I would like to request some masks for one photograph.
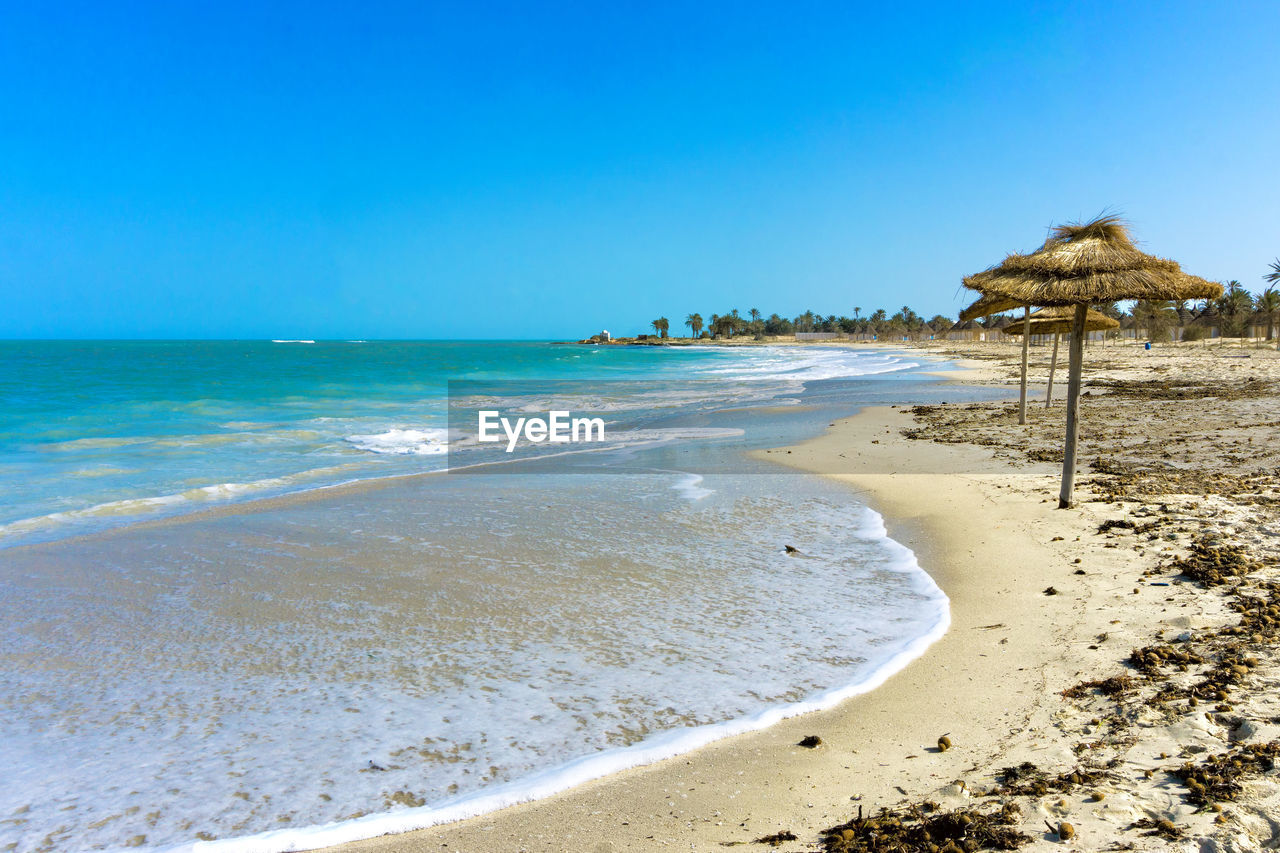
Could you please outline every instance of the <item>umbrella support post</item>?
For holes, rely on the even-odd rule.
[[[1054,338],[1048,382],[1045,404],[1046,409],[1050,407],[1052,398],[1053,388],[1059,344],[1061,333],[1055,333]]]
[[[1018,421],[1020,425],[1026,425],[1027,380],[1030,328],[1030,306],[1024,306],[1021,363],[1021,375],[1019,409],[1019,416]]]
[[[1069,376],[1067,396],[1066,427],[1063,470],[1059,505],[1060,509],[1071,508],[1072,502],[1078,441],[1079,403],[1083,352],[1083,344],[1088,304],[1077,304],[1075,308],[1069,350]]]

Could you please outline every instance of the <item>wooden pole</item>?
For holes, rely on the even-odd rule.
[[[1022,341],[1021,379],[1020,386],[1019,419],[1019,425],[1025,425],[1026,421],[1027,380],[1030,328],[1030,306],[1026,305],[1024,309],[1024,316]]]
[[[1079,404],[1083,350],[1083,342],[1088,304],[1077,304],[1075,308],[1069,351],[1069,379],[1067,397],[1066,430],[1063,471],[1061,484],[1059,509],[1071,508],[1072,502],[1078,440]]]
[[[1050,407],[1052,398],[1053,385],[1056,368],[1056,364],[1061,333],[1054,333],[1054,339],[1048,385],[1045,404],[1046,408]]]

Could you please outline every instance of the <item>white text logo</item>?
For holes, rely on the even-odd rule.
[[[528,442],[536,444],[545,442],[563,443],[604,441],[605,424],[602,418],[572,418],[570,411],[550,411],[546,417],[521,417],[514,420],[503,416],[497,410],[480,410],[478,414],[478,441],[482,443],[494,443],[507,441],[506,452],[512,453],[522,435]]]

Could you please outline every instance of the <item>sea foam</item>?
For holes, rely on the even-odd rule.
[[[887,553],[882,570],[911,576],[912,587],[930,606],[934,615],[919,634],[880,647],[877,659],[855,680],[829,687],[794,702],[770,706],[740,717],[710,724],[661,732],[632,745],[582,756],[523,778],[434,804],[369,815],[350,820],[276,830],[248,836],[182,844],[162,849],[195,853],[276,853],[307,850],[441,825],[547,797],[601,777],[680,755],[727,737],[762,730],[788,718],[832,708],[843,701],[874,690],[922,654],[948,631],[950,620],[947,596],[920,567],[913,551],[888,537],[882,516],[863,507],[858,520],[858,536],[877,543]]]
[[[368,435],[350,435],[345,440],[357,448],[375,453],[397,455],[436,455],[448,452],[448,431],[444,429],[414,429],[394,428],[381,433]]]

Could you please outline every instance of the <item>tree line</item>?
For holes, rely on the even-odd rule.
[[[917,337],[945,332],[956,324],[952,318],[939,314],[927,320],[908,306],[904,306],[892,315],[881,308],[864,317],[861,307],[853,307],[853,316],[825,315],[809,310],[790,319],[774,313],[766,317],[756,308],[749,309],[745,316],[735,308],[724,314],[711,314],[707,320],[699,313],[687,314],[684,323],[691,338],[727,338],[749,336],[758,340],[807,332],[866,334],[887,337]],[[1255,297],[1237,280],[1225,282],[1223,297],[1191,304],[1185,301],[1137,301],[1126,311],[1118,302],[1096,306],[1103,313],[1119,320],[1129,317],[1153,339],[1167,339],[1172,328],[1183,328],[1190,317],[1210,317],[1223,337],[1240,337],[1260,317],[1266,321],[1268,340],[1273,339],[1280,320],[1280,263],[1279,257],[1262,278],[1270,284]],[[993,315],[976,321],[984,328],[997,328],[1012,319],[1014,315]],[[651,327],[660,338],[667,338],[670,333],[670,321],[664,315],[651,322]],[[1198,336],[1189,327],[1181,337],[1187,341]]]
[[[912,335],[927,331],[934,332],[952,327],[954,321],[940,314],[927,321],[908,306],[904,306],[890,317],[885,309],[878,309],[868,316],[863,316],[861,307],[854,307],[854,317],[833,314],[825,315],[809,310],[790,319],[774,313],[766,317],[758,309],[752,308],[744,315],[736,308],[724,314],[711,314],[707,320],[698,312],[687,315],[683,325],[688,328],[692,338],[723,338],[750,336],[759,339],[775,336],[789,336],[799,332],[824,332],[854,334]],[[669,335],[670,321],[661,316],[650,324],[656,334],[664,338]]]

